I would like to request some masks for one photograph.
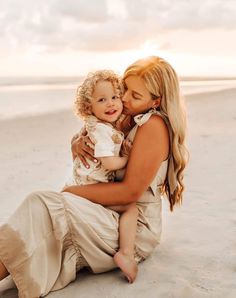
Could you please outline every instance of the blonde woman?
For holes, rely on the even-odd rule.
[[[133,143],[126,170],[117,172],[117,182],[78,186],[71,186],[64,193],[48,192],[36,192],[28,196],[5,225],[0,228],[0,278],[7,276],[8,272],[12,275],[19,292],[19,297],[37,297],[45,295],[49,292],[64,287],[75,278],[77,272],[84,267],[88,267],[95,273],[108,271],[116,267],[113,257],[119,248],[118,236],[119,218],[119,213],[105,207],[111,205],[125,205],[136,202],[139,210],[135,246],[135,261],[140,262],[146,259],[153,251],[160,241],[161,229],[161,198],[164,193],[170,202],[170,210],[182,202],[184,186],[183,178],[187,159],[187,152],[185,146],[185,133],[186,125],[184,109],[179,90],[179,84],[177,76],[170,64],[161,58],[157,57],[149,57],[140,60],[129,66],[124,74],[125,93],[123,97],[124,112],[126,116],[121,126],[127,134],[127,138]],[[73,153],[82,156],[92,153],[86,146],[82,138],[73,141],[72,149]]]

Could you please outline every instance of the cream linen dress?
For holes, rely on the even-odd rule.
[[[76,278],[76,274],[82,267],[88,267],[94,273],[105,272],[117,268],[112,258],[118,249],[118,240],[119,214],[116,212],[78,196],[68,193],[61,193],[46,191],[32,193],[28,196],[6,223],[0,229],[0,259],[11,275],[18,289],[19,298],[34,298],[47,295],[51,291],[61,289]],[[167,159],[161,165],[154,179],[149,187],[137,202],[139,212],[135,248],[135,258],[137,262],[141,262],[151,254],[160,241],[161,231],[161,200],[160,187],[166,178],[168,165]],[[137,124],[129,133],[128,138],[133,141],[137,128],[148,120],[155,110],[145,114],[136,116],[135,120]],[[122,173],[119,173],[118,177],[122,178]]]

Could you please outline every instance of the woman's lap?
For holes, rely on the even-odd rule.
[[[119,235],[118,231],[119,223],[119,214],[98,204],[93,203],[83,198],[66,193],[46,192],[34,192],[27,197],[5,225],[0,228],[0,258],[5,265],[12,276],[19,290],[19,297],[31,297],[32,293],[40,293],[40,295],[44,295],[50,291],[62,288],[76,278],[76,271],[84,267],[90,267],[94,273],[104,272],[114,269],[116,266],[113,260],[113,256],[118,249],[118,244]],[[149,254],[156,244],[153,242],[155,237],[142,222],[138,222],[136,253],[136,257],[137,261],[141,261]],[[27,294],[29,285],[34,292]],[[145,245],[148,240],[152,245]],[[151,236],[151,242],[149,240]]]
[[[85,266],[86,262],[82,263],[83,257],[77,254],[76,247],[72,242],[71,236],[66,224],[65,213],[61,194],[53,192],[35,192],[28,196],[9,219],[7,223],[0,227],[0,258],[6,267],[15,282],[19,292],[19,297],[37,297],[46,295],[50,291],[62,288],[76,278],[76,267],[79,263]],[[58,225],[58,230],[55,226]]]
[[[94,273],[104,272],[115,268],[116,266],[113,260],[113,256],[118,248],[118,242],[119,236],[118,232],[119,220],[119,214],[98,204],[96,204],[83,198],[67,193],[63,193],[64,201],[68,216],[69,224],[75,240],[80,248],[81,253]]]

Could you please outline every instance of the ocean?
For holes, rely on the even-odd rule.
[[[9,119],[19,117],[23,117],[56,112],[64,110],[71,110],[72,112],[76,90],[78,86],[84,78],[79,76],[77,77],[4,77],[0,78],[0,120]],[[223,90],[225,89],[236,88],[236,79],[203,79],[200,78],[196,79],[184,79],[180,82],[182,93],[185,95]]]

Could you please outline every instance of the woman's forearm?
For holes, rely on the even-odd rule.
[[[63,192],[68,192],[85,198],[95,203],[101,204],[105,206],[112,205],[121,205],[128,204],[134,202],[139,198],[141,194],[139,194],[134,191],[129,190],[124,182],[115,182],[113,183],[100,183],[80,186],[76,185],[70,186],[64,189],[63,188]]]

